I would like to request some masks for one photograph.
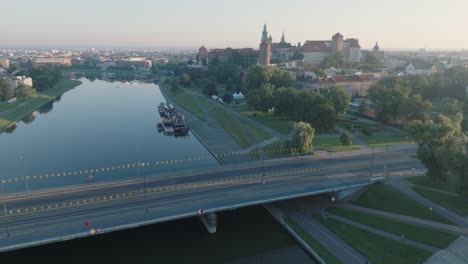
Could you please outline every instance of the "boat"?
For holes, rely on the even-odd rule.
[[[160,133],[164,131],[164,129],[163,124],[159,123],[157,124],[158,132]]]
[[[164,132],[168,134],[173,134],[175,130],[174,129],[172,122],[170,119],[165,118],[162,123]]]

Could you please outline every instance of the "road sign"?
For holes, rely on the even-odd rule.
[[[198,213],[201,215],[203,214],[203,209],[199,209]]]
[[[84,224],[85,227],[89,227],[90,224],[89,221],[85,221]]]
[[[88,232],[92,235],[94,235],[96,232],[96,230],[94,229],[92,229]]]

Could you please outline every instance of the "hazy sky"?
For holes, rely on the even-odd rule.
[[[266,23],[275,41],[279,40],[284,30],[288,41],[295,43],[307,40],[317,40],[330,39],[334,33],[339,32],[345,36],[358,38],[363,48],[370,48],[378,41],[382,49],[417,48],[468,48],[468,0],[293,0],[130,0],[126,1],[120,0],[0,0],[0,47],[35,46],[57,47],[61,46],[76,47],[163,47],[196,48],[204,44],[207,48],[222,47],[255,47],[259,44],[262,27]]]

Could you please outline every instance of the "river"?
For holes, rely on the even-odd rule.
[[[11,192],[86,183],[91,175],[94,181],[110,181],[136,177],[137,173],[133,163],[145,163],[145,167],[140,168],[140,173],[150,173],[157,176],[159,172],[190,169],[204,167],[221,166],[191,133],[186,137],[169,137],[157,132],[156,124],[161,120],[156,110],[159,103],[165,101],[157,85],[138,83],[130,84],[117,82],[113,83],[97,80],[93,82],[82,78],[83,84],[31,115],[9,132],[0,135],[0,176],[7,182],[5,191]],[[219,213],[219,223],[217,235],[209,235],[198,218],[193,218],[154,225],[145,227],[6,253],[0,256],[5,263],[24,263],[40,260],[49,263],[242,263],[315,263],[308,255],[268,213],[262,206]]]

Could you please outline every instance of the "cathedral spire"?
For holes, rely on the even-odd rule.
[[[268,33],[266,23],[263,28],[262,37],[262,41],[261,39],[262,43],[264,41],[268,41]]]
[[[281,43],[286,43],[284,31],[282,34]]]

